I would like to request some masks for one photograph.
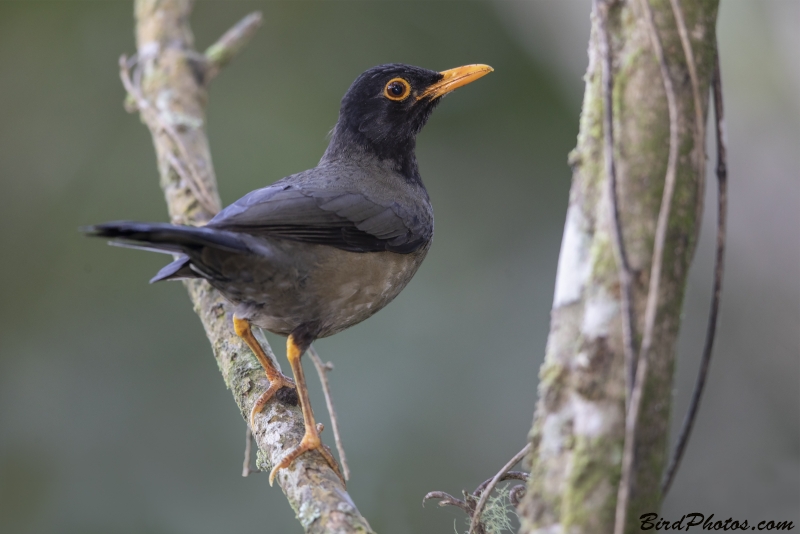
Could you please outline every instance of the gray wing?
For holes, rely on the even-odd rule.
[[[311,243],[327,245],[353,252],[391,251],[398,253],[411,253],[423,246],[432,236],[432,220],[411,213],[396,202],[386,205],[370,200],[360,193],[288,184],[284,182],[251,192],[226,208],[209,222],[209,227]]]

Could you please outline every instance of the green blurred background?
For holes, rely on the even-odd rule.
[[[211,85],[208,130],[224,204],[283,176],[316,165],[337,116],[339,100],[353,79],[370,65],[401,61],[439,70],[477,61],[492,65],[496,72],[448,98],[437,110],[417,143],[419,163],[436,211],[436,239],[428,258],[413,282],[390,307],[368,321],[316,346],[336,367],[331,379],[352,472],[349,491],[374,528],[385,534],[449,532],[464,526],[461,511],[420,505],[426,491],[471,489],[494,472],[525,443],[536,397],[537,371],[543,356],[570,177],[566,159],[577,133],[589,23],[589,2],[199,2],[192,23],[201,51],[249,10],[264,12],[264,26],[244,53]],[[115,219],[166,220],[149,133],[136,117],[124,113],[116,59],[135,50],[130,2],[2,2],[0,6],[0,525],[2,533],[301,533],[279,488],[269,489],[265,475],[240,477],[245,426],[218,372],[208,344],[181,284],[146,284],[165,260],[162,256],[111,248],[78,235],[78,226]],[[800,55],[800,1],[723,1],[719,23],[730,154],[730,245],[720,328],[708,390],[684,464],[662,511],[669,518],[693,512],[750,520],[800,520],[800,335]],[[701,241],[687,291],[674,404],[676,430],[687,406],[702,342],[710,293],[716,189],[710,181]],[[327,421],[320,391],[313,379],[312,399],[322,420]]]

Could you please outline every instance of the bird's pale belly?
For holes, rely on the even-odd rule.
[[[412,278],[427,253],[428,245],[411,254],[384,252],[355,253],[321,245],[311,245],[282,240],[264,240],[265,250],[262,254],[250,256],[229,256],[218,266],[229,280],[211,280],[212,284],[236,305],[236,315],[273,333],[287,335],[302,325],[314,331],[317,338],[333,335],[368,318],[393,300]]]

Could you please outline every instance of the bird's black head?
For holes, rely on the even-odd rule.
[[[343,97],[338,121],[324,158],[333,158],[356,151],[383,160],[388,160],[406,177],[413,180],[419,180],[414,154],[415,137],[425,125],[432,111],[444,95],[494,70],[486,65],[470,65],[440,72],[402,64],[386,64],[369,69],[356,79]]]

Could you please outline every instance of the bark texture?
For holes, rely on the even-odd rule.
[[[153,136],[161,180],[172,223],[203,225],[221,208],[205,128],[206,85],[244,44],[260,22],[260,15],[251,15],[230,31],[204,55],[194,51],[192,33],[188,22],[192,5],[190,0],[137,0],[135,6],[138,68],[127,81],[123,67],[123,79],[129,92],[126,104],[130,110],[137,109]],[[306,453],[296,460],[291,467],[280,471],[277,480],[306,532],[313,533],[368,533],[372,531],[353,503],[340,480],[318,453]],[[262,368],[250,350],[234,333],[228,303],[204,281],[187,281],[186,285],[195,310],[204,326],[222,375],[246,422],[251,406],[268,385]],[[303,419],[299,408],[283,404],[273,398],[265,407],[252,430],[259,448],[258,459],[260,467],[267,470],[303,437]]]
[[[531,468],[528,490],[520,506],[523,533],[554,532],[594,534],[613,531],[625,431],[625,372],[619,275],[613,247],[613,221],[603,157],[603,101],[601,87],[602,60],[597,17],[593,16],[585,94],[577,146],[569,157],[573,178],[558,270],[546,356],[540,372],[539,399],[530,436],[533,448],[528,460]],[[696,150],[706,140],[697,138],[694,98],[686,58],[669,0],[651,0],[657,31],[662,43],[677,102],[678,157],[675,188],[667,229],[657,311],[635,445],[635,473],[625,532],[639,532],[639,515],[658,511],[661,501],[660,479],[668,458],[668,436],[675,349],[686,280],[701,223],[705,162],[700,163]],[[632,302],[635,347],[641,344],[656,225],[668,162],[670,126],[665,90],[640,0],[608,2],[608,27],[613,78],[614,149],[622,236],[633,275]],[[703,119],[706,115],[715,52],[717,0],[681,3],[697,69]]]

